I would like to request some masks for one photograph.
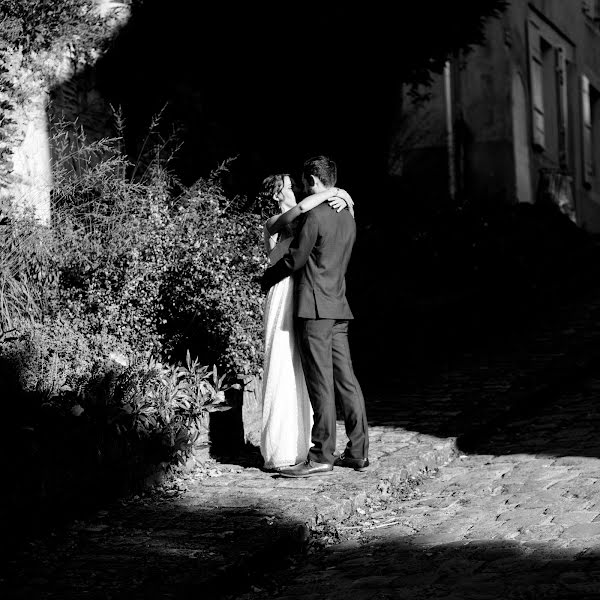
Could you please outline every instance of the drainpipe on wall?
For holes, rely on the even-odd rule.
[[[451,62],[447,60],[444,67],[444,92],[446,112],[446,133],[448,156],[448,176],[449,194],[451,199],[455,201],[456,193],[456,162],[453,118]]]

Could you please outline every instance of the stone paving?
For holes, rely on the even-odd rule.
[[[214,460],[206,449],[196,454],[197,468],[151,494],[112,505],[91,518],[22,548],[10,558],[2,579],[7,594],[15,598],[138,598],[180,598],[202,590],[203,597],[218,597],[225,590],[243,589],[244,582],[254,574],[263,557],[270,562],[284,560],[306,546],[312,533],[327,534],[333,523],[342,522],[368,501],[369,496],[384,490],[388,495],[408,481],[448,463],[455,454],[454,440],[438,438],[394,427],[373,426],[371,433],[373,468],[363,474],[340,468],[327,475],[298,480],[286,479],[260,469],[258,455]],[[343,427],[338,423],[340,444],[346,440]]]
[[[405,500],[397,508],[394,523],[380,523],[380,514],[369,513],[343,542],[306,558],[294,571],[278,576],[279,593],[243,595],[247,599],[274,597],[282,599],[317,598],[401,599],[600,598],[600,440],[597,435],[600,425],[600,405],[597,401],[600,379],[590,378],[528,418],[514,421],[488,441],[495,454],[462,455],[418,488],[417,497]]]
[[[600,513],[600,498],[595,498],[600,455],[595,438],[598,422],[595,401],[599,383],[592,377],[584,390],[576,384],[596,366],[595,346],[600,332],[600,293],[592,293],[576,303],[567,303],[549,317],[543,314],[528,330],[450,360],[438,373],[377,373],[361,378],[365,385],[371,431],[372,466],[365,474],[337,468],[331,474],[303,480],[288,480],[260,470],[257,452],[231,457],[210,457],[207,448],[197,454],[195,468],[149,494],[110,505],[91,517],[9,550],[0,572],[0,598],[225,598],[273,596],[286,597],[340,597],[342,593],[371,598],[600,597],[591,586],[598,579],[595,567],[595,536]],[[499,588],[532,572],[540,577],[514,588],[520,595],[497,596]],[[346,440],[340,423],[338,448]],[[557,571],[558,584],[549,576]]]

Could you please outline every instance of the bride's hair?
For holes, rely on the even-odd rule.
[[[260,200],[269,202],[273,200],[273,196],[279,192],[283,188],[285,176],[289,177],[293,185],[293,178],[287,173],[281,173],[268,176],[263,180],[259,194]]]

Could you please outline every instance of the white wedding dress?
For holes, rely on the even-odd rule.
[[[261,453],[264,460],[264,467],[269,469],[292,465],[305,460],[310,446],[312,422],[312,409],[310,403],[294,329],[294,299],[293,278],[289,276],[270,288],[267,295],[264,310],[264,325],[265,343],[262,406]],[[265,239],[266,249],[269,253],[269,260],[272,265],[282,256],[290,241],[289,236],[270,236],[266,232]]]

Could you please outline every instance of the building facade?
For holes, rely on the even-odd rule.
[[[408,188],[418,189],[423,202],[485,202],[528,203],[552,201],[579,226],[593,232],[600,232],[600,0],[512,0],[505,14],[487,24],[484,45],[463,56],[454,56],[447,64],[443,74],[435,77],[427,97],[416,97],[405,89],[391,144],[388,164],[390,177],[401,179]]]

